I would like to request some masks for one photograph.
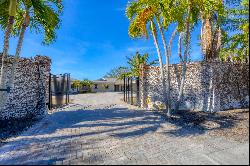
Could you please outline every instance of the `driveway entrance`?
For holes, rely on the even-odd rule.
[[[0,164],[148,164],[245,164],[249,164],[249,142],[242,143],[217,137],[211,137],[206,134],[195,130],[187,129],[169,123],[160,116],[150,111],[141,110],[129,105],[123,103],[123,93],[97,93],[95,94],[86,94],[73,96],[74,104],[64,108],[57,110],[24,133],[16,138],[9,139],[7,144],[0,148]]]

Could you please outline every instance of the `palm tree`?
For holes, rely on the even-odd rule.
[[[183,19],[182,17],[184,13],[185,9],[184,7],[183,9],[183,5],[179,5],[180,3],[176,0],[158,0],[158,4],[159,4],[158,8],[159,14],[157,21],[159,29],[161,35],[165,53],[166,63],[166,72],[167,78],[166,82],[167,82],[166,88],[167,104],[167,108],[168,116],[172,115],[171,114],[171,105],[170,86],[170,82],[171,82],[169,66],[170,65],[170,61],[172,46],[173,39],[177,33],[181,30],[181,26],[183,26]],[[165,38],[164,31],[168,29],[169,25],[177,22],[178,24],[176,28],[175,28],[170,37],[168,45]]]
[[[220,26],[221,22],[221,17],[224,13],[224,8],[223,1],[221,0],[215,0],[211,1],[200,1],[203,3],[196,3],[199,5],[200,15],[202,23],[201,30],[201,43],[202,51],[204,55],[206,61],[211,60],[218,58],[219,58],[219,53],[221,46],[221,38],[222,34]]]
[[[21,15],[20,20],[19,18],[20,23],[23,23],[21,25],[17,24],[16,27],[16,32],[19,37],[18,44],[16,50],[15,59],[11,72],[11,78],[9,82],[9,87],[14,87],[13,83],[14,83],[15,72],[18,61],[20,54],[24,38],[25,33],[27,28],[30,24],[31,22],[31,29],[33,29],[37,30],[41,28],[44,29],[45,33],[43,44],[49,44],[53,42],[55,40],[56,36],[55,32],[56,30],[59,26],[60,21],[59,14],[60,14],[62,10],[62,6],[61,2],[52,0],[45,1],[43,0],[22,0],[23,6],[25,7],[24,11],[19,11],[19,16]],[[53,6],[53,5],[57,6],[57,10],[51,6]]]
[[[130,71],[129,69],[128,76],[135,77],[139,77],[140,75],[140,69],[141,65],[144,65],[149,66],[158,64],[158,61],[156,60],[149,62],[149,55],[148,53],[141,55],[139,52],[135,52],[137,53],[131,57],[127,57],[127,62],[129,65]]]
[[[203,0],[199,1],[193,0],[182,0],[184,1],[179,0],[179,4],[185,8],[184,12],[182,15],[184,21],[185,19],[185,24],[183,24],[184,25],[179,28],[185,31],[185,38],[184,36],[185,42],[185,47],[184,56],[182,59],[181,50],[182,34],[179,41],[180,42],[179,47],[179,56],[181,57],[182,63],[182,74],[181,85],[179,89],[179,92],[177,100],[175,107],[175,111],[178,111],[180,103],[183,97],[184,86],[185,86],[186,75],[187,65],[186,67],[187,61],[187,57],[189,53],[190,39],[192,27],[196,24],[199,19],[207,18],[207,17],[211,16],[211,13],[215,13],[216,12],[220,17],[223,13],[223,5],[220,1],[214,0],[209,1]],[[207,45],[210,46],[210,44],[213,46],[215,45],[208,42]],[[213,56],[209,56],[208,51],[206,57],[215,57]],[[215,37],[213,37],[212,42],[216,41],[215,40]],[[202,34],[206,33],[203,30]],[[182,26],[182,22],[182,21],[180,22]],[[178,19],[177,22],[179,22]]]
[[[1,8],[1,14],[4,12],[9,4],[8,13],[9,14],[5,14],[5,18],[7,17],[8,19],[5,33],[3,50],[2,59],[1,71],[0,80],[0,89],[6,89],[6,84],[5,86],[6,78],[5,74],[6,74],[4,66],[5,58],[7,57],[9,48],[9,41],[10,37],[14,22],[14,20],[16,13],[17,0],[9,0],[11,1],[4,0],[4,1],[2,0],[0,10]],[[0,109],[3,107],[6,101],[6,91],[0,91]],[[2,24],[2,19],[0,19],[1,21]]]
[[[15,73],[23,42],[25,33],[28,26],[30,26],[31,30],[33,29],[37,31],[38,32],[43,32],[41,31],[43,28],[44,32],[44,39],[43,44],[49,44],[54,41],[56,37],[56,33],[55,32],[58,27],[60,22],[59,15],[61,13],[62,9],[62,5],[61,1],[50,0],[46,1],[42,0],[19,0],[16,9],[17,7],[16,23],[14,26],[13,34],[15,35],[19,35],[18,45],[17,46],[16,50],[14,63],[13,63],[11,71],[11,77],[8,86],[9,87],[13,88],[14,87],[13,82],[14,84]],[[0,15],[0,23],[2,27],[8,27],[8,25],[6,19],[6,11],[5,13],[3,9]],[[4,76],[5,71],[1,71],[2,78],[6,78]],[[5,0],[5,3],[11,2],[14,0]],[[54,6],[56,6],[58,10],[56,10]],[[9,32],[11,33],[11,29]],[[5,57],[4,55],[3,58]],[[2,67],[3,69],[3,64]]]
[[[166,95],[165,97],[166,87],[164,75],[164,70],[163,65],[162,56],[158,41],[158,37],[156,25],[155,20],[158,16],[158,11],[157,4],[152,0],[147,1],[143,0],[137,0],[139,1],[134,1],[129,3],[126,10],[126,14],[129,20],[130,20],[129,35],[133,38],[145,37],[148,38],[148,29],[151,31],[156,49],[157,51],[158,59],[160,67],[160,76],[163,88],[163,101],[166,102]],[[149,24],[149,28],[148,27]]]

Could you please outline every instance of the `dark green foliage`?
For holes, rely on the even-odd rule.
[[[62,12],[63,7],[62,2],[61,2],[57,0],[16,0],[18,1],[14,27],[13,32],[14,37],[19,35],[22,28],[23,20],[24,13],[28,13],[30,16],[30,25],[29,25],[31,32],[36,31],[34,32],[44,34],[44,37],[43,44],[49,44],[55,41],[56,37],[56,30],[59,28],[61,20],[60,21],[60,16]],[[7,25],[9,15],[8,12],[8,7],[10,0],[0,0],[0,28],[5,29]]]
[[[230,59],[236,61],[249,61],[249,0],[235,0],[233,1],[226,1],[226,16],[224,17],[223,24],[223,31],[224,29],[223,38],[223,45],[222,50],[220,56],[222,60],[226,60]]]

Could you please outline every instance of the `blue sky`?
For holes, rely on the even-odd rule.
[[[126,65],[126,57],[138,51],[142,53],[149,52],[151,60],[157,58],[156,50],[152,40],[140,39],[131,39],[128,35],[128,27],[129,23],[125,15],[125,8],[128,1],[126,0],[121,0],[117,1],[111,0],[64,0],[64,9],[61,26],[57,33],[57,38],[56,42],[48,46],[41,45],[43,35],[28,32],[25,37],[21,54],[22,57],[32,57],[36,55],[45,55],[51,57],[52,61],[52,74],[71,73],[72,77],[78,79],[82,79],[87,78],[93,80],[100,78],[103,76],[113,68]],[[192,39],[192,51],[191,56],[193,60],[197,60],[201,59],[201,56],[198,37],[200,31],[198,26],[193,32]],[[171,63],[178,63],[177,48],[177,39],[175,39],[173,43],[173,48],[172,52]],[[17,43],[17,39],[12,38],[10,44],[10,54],[14,54]],[[2,44],[0,44],[0,50],[2,50],[3,41],[3,32],[0,30],[0,40]],[[169,28],[169,32],[173,32],[173,26]],[[167,40],[171,34],[166,33]]]

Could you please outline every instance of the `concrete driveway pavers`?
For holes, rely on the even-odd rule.
[[[0,149],[0,164],[66,164],[64,165],[73,164],[96,164],[100,165],[135,164],[141,165],[166,164],[230,164],[249,164],[249,142],[242,143],[230,140],[224,138],[212,137],[206,134],[193,131],[191,133],[185,129],[180,132],[180,127],[169,123],[160,116],[150,111],[142,110],[126,104],[121,101],[122,93],[98,93],[96,94],[85,94],[72,96],[74,103],[64,108],[55,111],[18,137],[10,139]]]

